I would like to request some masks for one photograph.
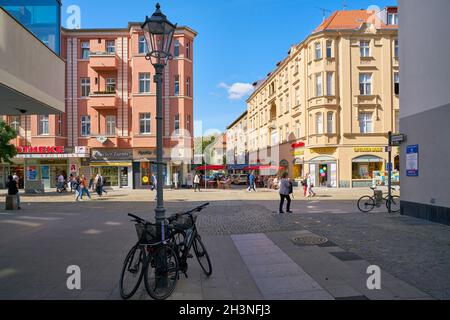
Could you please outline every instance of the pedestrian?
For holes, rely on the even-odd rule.
[[[8,189],[8,195],[12,196],[15,195],[16,197],[17,205],[17,209],[19,210],[21,209],[20,204],[20,195],[18,186],[18,182],[12,177],[14,176],[9,176],[8,179],[7,187]]]
[[[75,191],[76,196],[75,201],[77,201],[81,198],[82,200],[81,185],[81,180],[79,176],[78,176],[76,177],[75,177],[72,184],[73,188]]]
[[[96,192],[100,198],[102,195],[102,179],[100,174],[97,174],[94,180],[94,183]]]
[[[153,173],[151,177],[152,181],[151,179],[152,185],[152,190],[154,190],[156,192],[155,197],[155,202],[157,199],[157,182],[158,184],[156,176]]]
[[[253,190],[256,192],[255,179],[255,177],[253,173],[250,173],[249,178],[248,176],[249,184],[249,188],[248,186],[247,190],[249,193],[252,189]]]
[[[197,188],[200,193],[200,183],[201,179],[199,173],[196,173],[194,177],[194,182],[193,180],[194,186],[194,192],[196,192]]]
[[[177,189],[178,189],[179,177],[179,175],[177,171],[175,172],[174,172],[173,176],[174,188]]]
[[[60,173],[57,179],[57,191],[61,191],[60,192],[64,191],[64,185],[65,179],[62,173]]]
[[[69,181],[68,182],[71,194],[74,190],[74,185],[73,187],[74,181],[74,175],[71,173],[69,177]]]
[[[288,178],[288,174],[286,171],[282,176],[279,183],[279,191],[280,197],[279,212],[280,214],[284,213],[283,211],[284,201],[287,200],[287,208],[286,212],[289,213],[293,213],[290,209],[291,201],[290,195],[293,191],[293,187],[292,183]]]
[[[305,175],[301,182],[302,188],[303,186],[303,191],[304,197],[307,197],[308,188],[307,181],[307,175]]]
[[[101,192],[104,193],[108,194],[108,192],[106,190],[106,185],[107,179],[100,174],[101,179],[102,183],[101,188]]]
[[[81,201],[84,194],[85,192],[89,198],[90,200],[91,198],[91,196],[89,190],[88,184],[86,179],[84,175],[82,175],[80,181],[81,179],[81,185],[80,183],[81,191]],[[90,179],[93,181],[93,178]]]
[[[314,191],[313,190],[314,185],[313,180],[311,174],[308,174],[307,179],[307,197],[315,197],[316,195]]]

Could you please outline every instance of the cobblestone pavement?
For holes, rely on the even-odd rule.
[[[324,193],[322,197],[306,200],[297,195],[293,203],[294,214],[277,215],[277,194],[273,192],[248,193],[238,190],[195,193],[183,191],[169,191],[165,193],[168,212],[176,212],[209,201],[212,205],[199,215],[198,226],[201,234],[209,240],[208,247],[213,251],[218,277],[206,282],[198,268],[194,267],[188,281],[181,281],[180,290],[173,298],[183,299],[210,298],[258,299],[262,297],[248,273],[233,244],[230,235],[250,234],[265,234],[288,253],[296,248],[285,249],[280,236],[304,230],[328,237],[330,242],[349,252],[356,254],[370,263],[378,265],[388,273],[439,299],[450,299],[450,227],[402,216],[383,213],[381,209],[371,214],[358,213],[354,201],[338,200],[352,195],[331,195],[333,201]],[[70,196],[24,197],[23,211],[13,213],[0,211],[0,298],[75,298],[117,298],[117,280],[123,258],[127,250],[135,240],[134,228],[125,214],[131,212],[149,218],[153,216],[154,202],[144,200],[153,198],[154,193],[148,191],[131,193],[112,191],[105,199],[80,202],[76,203]],[[67,294],[67,289],[62,288],[67,276],[60,268],[76,263],[84,270],[88,269],[86,290],[81,294]],[[234,285],[229,283],[229,275],[240,280]],[[195,285],[195,281],[202,283],[200,291]],[[352,196],[356,198],[366,190],[362,190]],[[146,293],[142,292],[135,298],[144,297]],[[107,293],[98,290],[106,286]],[[229,268],[222,267],[227,263],[231,264]],[[253,288],[242,291],[244,287]]]

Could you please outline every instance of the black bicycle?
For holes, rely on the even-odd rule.
[[[197,259],[202,269],[207,276],[212,275],[212,266],[209,255],[201,239],[196,227],[197,214],[196,213],[201,211],[207,207],[210,203],[206,203],[192,210],[182,213],[175,214],[167,219],[173,228],[173,232],[171,235],[171,239],[175,249],[179,263],[180,270],[187,277],[188,264],[186,259],[194,257],[189,253],[193,247]]]
[[[169,237],[169,232],[171,228],[166,223],[162,224],[160,233],[157,229],[158,226],[132,214],[128,214],[136,224],[136,229],[139,239],[136,245],[129,251],[124,262],[119,284],[121,297],[124,299],[129,299],[135,294],[141,283],[144,277],[145,289],[151,297],[156,300],[163,300],[169,297],[175,289],[177,281],[179,277],[179,270],[177,253],[173,247]],[[165,259],[165,263],[157,263],[158,259]]]
[[[373,196],[364,196],[359,199],[357,204],[359,211],[366,213],[372,211],[375,207],[379,208],[384,203],[389,210],[389,203],[391,207],[391,212],[396,213],[400,211],[400,197],[395,195],[390,195],[392,196],[387,195],[378,199],[376,195],[377,188],[371,187],[370,188],[373,192]],[[395,187],[390,189],[395,190]]]

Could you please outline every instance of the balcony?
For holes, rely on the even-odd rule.
[[[310,135],[308,138],[308,144],[310,147],[325,146],[333,146],[338,144],[338,135],[336,134],[318,134],[314,135]]]
[[[88,107],[101,110],[104,109],[116,109],[118,108],[116,94],[112,92],[95,92],[89,95]]]
[[[113,71],[117,70],[118,66],[117,58],[115,54],[116,53],[96,52],[91,52],[90,55],[89,63],[90,67],[96,71]]]

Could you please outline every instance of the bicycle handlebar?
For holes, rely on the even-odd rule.
[[[179,213],[175,214],[167,219],[171,222],[175,220],[179,217],[185,215],[190,215],[195,212],[199,212],[205,208],[209,205],[210,205],[210,203],[206,203],[193,209],[189,211],[183,213]]]
[[[143,223],[141,222],[145,222],[145,220],[137,216],[130,213],[127,215],[133,218],[138,222]]]

